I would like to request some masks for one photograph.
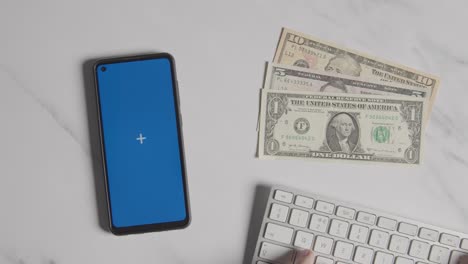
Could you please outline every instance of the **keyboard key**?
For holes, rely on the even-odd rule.
[[[332,264],[335,262],[331,259],[320,256],[317,256],[315,263],[316,264]]]
[[[287,244],[290,244],[294,230],[291,228],[285,227],[271,223],[268,223],[266,226],[264,237],[267,239]]]
[[[461,264],[468,263],[465,261],[468,261],[468,253],[466,252],[462,252],[454,250],[455,251],[452,251],[450,259],[450,264]]]
[[[294,256],[295,256],[295,252],[293,249],[273,244],[267,242],[263,242],[261,248],[260,247],[259,257],[268,260],[276,262],[274,263],[287,264],[293,264]]]
[[[333,214],[335,206],[333,204],[322,201],[317,201],[315,208],[315,210],[329,214]]]
[[[384,217],[379,217],[377,225],[378,226],[385,229],[392,230],[392,231],[396,229],[397,221],[395,220]]]
[[[392,235],[391,238],[389,248],[389,250],[397,253],[404,254],[406,253],[409,245],[409,239],[405,237],[397,235]]]
[[[438,236],[438,232],[437,231],[425,228],[421,228],[419,232],[419,236],[420,238],[432,241],[437,241]]]
[[[417,240],[413,240],[410,247],[409,254],[410,256],[422,259],[427,259],[428,255],[429,255],[430,245],[427,243]]]
[[[337,241],[335,247],[334,252],[334,256],[342,259],[351,260],[352,253],[353,249],[354,246],[352,244],[340,241]]]
[[[449,250],[446,248],[434,245],[431,248],[430,254],[429,257],[429,261],[436,263],[443,264],[444,264],[448,263],[449,255]]]
[[[298,195],[295,200],[295,205],[306,208],[311,209],[313,208],[313,202],[314,200],[310,198]]]
[[[351,227],[351,229],[349,237],[350,240],[353,241],[361,243],[365,243],[367,240],[369,229],[369,228],[360,225],[354,224]]]
[[[357,219],[357,221],[363,223],[371,225],[374,225],[376,217],[374,214],[372,214],[364,212],[360,211],[362,212],[358,212]]]
[[[393,264],[393,255],[387,253],[381,252],[377,252],[375,257],[374,262],[373,264]]]
[[[462,239],[461,243],[460,244],[460,248],[463,249],[468,250],[468,239]]]
[[[314,251],[315,251],[319,253],[328,254],[330,255],[333,244],[333,239],[325,237],[319,236],[318,235],[315,242]]]
[[[347,222],[342,221],[335,219],[334,218],[331,222],[329,233],[330,235],[339,237],[344,238],[346,237],[349,225]]]
[[[459,245],[460,241],[459,237],[444,233],[443,232],[440,236],[439,242],[442,244],[448,245],[449,246],[456,247]]]
[[[336,214],[337,216],[352,220],[354,219],[355,214],[355,210],[350,208],[339,206],[337,208]]]
[[[414,236],[417,234],[418,227],[415,225],[402,222],[401,222],[398,227],[398,232],[402,233],[407,235]]]
[[[375,229],[371,231],[371,235],[369,241],[369,245],[381,248],[387,248],[388,241],[389,237],[389,234],[385,232],[378,230]]]
[[[397,257],[395,263],[396,264],[412,264],[414,263],[413,260],[407,258],[401,257]]]
[[[361,264],[370,264],[372,260],[373,256],[373,250],[371,249],[359,246],[358,246],[354,255],[354,261]]]
[[[271,207],[269,217],[270,219],[282,222],[284,222],[286,221],[289,209],[287,206],[282,205],[274,203],[273,203]]]
[[[463,239],[460,245],[460,248],[463,249],[468,250],[468,239]]]
[[[276,190],[275,192],[274,199],[280,201],[287,203],[291,203],[293,198],[293,194],[291,193],[279,190]]]
[[[296,226],[302,227],[306,227],[309,214],[308,212],[296,209],[292,209],[291,215],[290,217],[289,224]]]
[[[306,232],[300,231],[298,231],[295,238],[294,245],[301,248],[307,249],[311,249],[314,235]]]
[[[313,214],[309,225],[309,229],[320,232],[325,233],[327,229],[328,225],[329,219],[328,217],[316,214]]]

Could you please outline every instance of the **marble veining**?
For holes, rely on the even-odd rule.
[[[35,103],[53,119],[57,125],[65,133],[76,143],[82,148],[85,153],[90,153],[88,146],[80,142],[72,129],[67,125],[66,121],[61,119],[57,112],[52,105],[43,100],[39,97],[33,92],[29,90],[26,86],[22,84],[20,80],[16,74],[5,66],[0,64],[0,73],[4,73],[6,78],[10,78],[17,85],[16,87],[26,95],[33,99]]]

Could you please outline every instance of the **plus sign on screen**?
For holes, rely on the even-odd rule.
[[[140,133],[138,138],[135,139],[137,140],[141,143],[139,144],[143,144],[143,142],[146,138],[147,137],[142,137],[144,136]]]

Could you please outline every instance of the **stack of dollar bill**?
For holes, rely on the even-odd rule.
[[[401,65],[332,44],[289,29],[283,28],[273,62],[268,64],[261,96],[258,143],[258,156],[263,159],[317,159],[416,164],[420,164],[425,124],[428,119],[440,82],[438,78]]]

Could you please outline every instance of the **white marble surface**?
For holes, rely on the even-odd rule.
[[[256,184],[280,183],[354,202],[430,223],[468,233],[468,88],[468,37],[466,33],[466,16],[468,4],[465,0],[443,1],[430,0],[407,1],[365,0],[345,1],[176,1],[2,1],[0,15],[0,263],[241,263],[244,255]],[[256,139],[256,115],[264,61],[271,60],[282,25],[440,76],[442,82],[426,134],[424,164],[417,168],[294,161],[262,161],[254,158]],[[193,214],[192,224],[187,230],[120,237],[115,237],[99,227],[85,87],[83,79],[83,62],[89,58],[160,50],[170,52],[176,57],[183,113],[189,185]]]

